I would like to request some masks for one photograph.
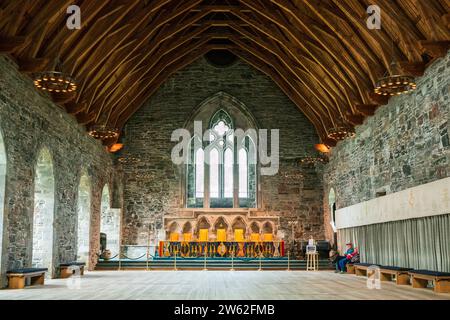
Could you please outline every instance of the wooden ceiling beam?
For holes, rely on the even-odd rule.
[[[132,50],[123,52],[112,59],[107,59],[102,68],[96,76],[100,83],[96,81],[90,81],[87,97],[92,96],[98,87],[104,88],[94,97],[94,101],[100,99],[109,91],[113,90],[117,87],[111,88],[105,85],[105,81],[112,79],[123,79],[123,74],[132,71],[136,68],[149,56],[153,53],[161,42],[171,37],[177,33],[187,28],[191,24],[205,16],[209,12],[201,12],[190,18],[186,25],[182,26],[173,26],[163,29],[164,33],[160,32],[152,42],[148,40],[164,25],[170,21],[189,11],[194,6],[201,2],[201,0],[195,0],[183,3],[181,8],[160,15],[155,19],[136,37],[137,41]],[[136,60],[131,68],[125,69],[120,73],[119,68],[124,62],[134,56],[140,56],[137,62]],[[102,73],[103,80],[99,77]]]
[[[25,42],[25,37],[21,36],[16,36],[12,37],[0,37],[0,53],[11,53],[17,50],[23,46],[24,46]]]
[[[308,95],[308,99],[312,97],[321,104],[324,109],[319,108],[313,111],[323,114],[318,115],[325,118],[328,117],[333,121],[333,117],[329,114],[330,110],[327,104],[330,101],[324,102],[324,97],[319,94],[311,85],[305,82],[302,78],[297,75],[293,69],[287,67],[288,63],[280,58],[279,54],[269,50],[263,47],[262,46],[263,50],[259,50],[252,46],[247,44],[243,41],[239,39],[235,38],[230,39],[241,48],[252,54],[260,59],[264,59],[265,58],[266,62],[276,69],[281,76],[286,79],[290,79],[291,83],[296,77],[309,92],[311,96]],[[286,67],[290,73],[284,71]],[[276,56],[273,59],[270,55]],[[269,51],[269,53],[264,52],[264,50]],[[284,68],[280,63],[284,64],[285,66]],[[278,61],[274,59],[278,57]]]
[[[20,27],[24,20],[26,11],[30,9],[34,1],[27,1],[24,3],[20,1],[12,1],[7,4],[4,10],[0,10],[0,30],[1,30],[0,34],[6,37],[13,37],[17,34]]]
[[[397,63],[402,72],[408,75],[415,76],[413,77],[418,77],[423,76],[426,66],[427,65],[423,62],[417,62],[401,61]]]
[[[168,54],[177,48],[188,42],[194,37],[204,32],[208,27],[206,26],[202,28],[188,34],[179,37],[177,40],[173,39],[170,43],[170,45],[162,46],[164,45],[159,46],[158,50],[147,57],[145,61],[141,61],[140,65],[144,68],[143,72],[137,74],[132,78],[127,81],[117,81],[115,86],[112,86],[110,91],[105,94],[104,105],[113,104],[112,106],[107,108],[113,108],[116,103],[124,96],[127,94],[127,93],[135,83],[140,81],[156,64],[162,57]],[[92,107],[92,111],[98,108],[98,104]],[[123,86],[121,91],[120,86]]]
[[[174,73],[196,60],[207,52],[210,51],[213,46],[203,46],[205,47],[195,50],[188,55],[182,54],[176,57],[168,64],[165,62],[161,62],[162,68],[154,78],[157,80],[157,85],[147,86],[146,90],[141,90],[141,93],[135,96],[132,101],[127,102],[128,107],[118,107],[119,112],[113,114],[109,122],[120,128],[124,125],[133,114],[137,110],[141,107],[142,103],[146,101],[159,88],[159,84],[163,82]],[[160,79],[156,79],[159,75]]]
[[[366,23],[367,16],[366,9],[358,2],[354,0],[347,1],[331,0],[334,4],[334,8],[342,12],[348,20],[364,37],[373,51],[380,57],[383,62],[386,69],[389,69],[392,58],[392,39],[387,36],[383,31],[379,32],[374,32],[368,29]],[[309,4],[312,0],[306,0]]]
[[[76,44],[77,40],[81,40],[83,32],[97,18],[99,14],[101,15],[105,7],[111,3],[108,1],[83,1],[80,6],[80,10],[82,13],[82,17],[80,27],[80,29],[71,30],[66,27],[62,26],[60,27],[58,32],[54,34],[46,45],[43,51],[43,56],[57,56],[59,52],[63,54],[65,50],[71,50]]]
[[[357,59],[360,57],[364,57],[364,61],[373,62],[373,54],[371,56],[367,47],[359,45],[358,47],[357,37],[352,37],[351,42],[344,36],[342,30],[336,31],[335,21],[330,22],[330,19],[324,19],[323,15],[312,5],[307,1],[301,3],[306,8],[296,6],[291,2],[284,0],[270,0],[274,4],[285,11],[300,26],[323,47],[333,58],[338,64],[342,59],[337,58],[339,54],[341,57],[343,52],[347,53],[348,61],[348,66],[343,65],[343,68],[348,71],[348,68],[352,67],[352,72],[357,72],[360,68],[364,68],[365,72],[369,75],[371,79],[375,79],[374,72],[376,72],[377,67],[376,63],[369,67],[363,63],[361,64],[361,59]],[[306,15],[302,13],[309,7],[324,25],[318,25],[318,23],[309,22]],[[355,48],[360,49],[355,53]],[[330,45],[332,41],[333,45]]]
[[[26,36],[24,48],[21,53],[25,55],[29,58],[36,58],[37,44],[32,42],[36,40],[41,43],[46,34],[47,29],[59,19],[60,20],[65,17],[67,7],[71,5],[73,1],[69,0],[63,0],[59,1],[46,1],[39,9],[34,17],[26,25],[20,32],[20,34]],[[31,46],[32,50],[28,50],[28,46]]]
[[[324,12],[323,13],[324,7],[316,7],[307,1],[303,4],[308,7],[319,19],[325,23],[330,30],[332,30],[334,35],[344,44],[354,57],[366,71],[374,84],[378,77],[382,75],[384,71],[380,65],[381,61],[377,55],[372,52],[365,41],[350,26],[347,20],[344,19],[339,15],[334,12]],[[289,2],[284,1],[280,5],[277,0],[276,3],[295,16],[299,10],[295,10],[296,8],[289,5]],[[345,28],[339,28],[339,25],[336,20],[340,21],[341,24],[344,24]],[[347,32],[343,32],[343,30],[350,30]],[[314,27],[315,31],[319,29]]]
[[[234,54],[238,56],[244,61],[262,72],[271,78],[278,86],[296,105],[311,122],[314,125],[320,137],[326,135],[326,125],[323,119],[319,117],[312,111],[313,109],[309,102],[300,94],[296,90],[292,85],[292,83],[288,81],[279,74],[276,69],[269,65],[263,60],[249,52],[242,52],[242,49],[230,49]],[[311,107],[304,110],[304,105]]]
[[[374,115],[376,110],[379,106],[378,104],[359,104],[355,105],[356,110],[364,115],[368,116],[372,116]]]
[[[300,81],[304,87],[308,89],[322,104],[326,108],[327,112],[330,112],[330,108],[333,109],[333,102],[329,99],[333,99],[326,90],[320,91],[316,90],[316,88],[320,88],[322,83],[313,77],[309,78],[309,75],[308,75],[309,81],[305,81],[305,74],[308,73],[299,68],[294,68],[295,62],[288,56],[278,48],[272,43],[268,43],[264,41],[262,37],[257,37],[246,31],[238,27],[234,26],[234,29],[244,36],[262,48],[270,52],[277,57],[281,63],[285,66],[282,70],[286,69],[292,73],[292,75]],[[236,43],[242,46],[246,46],[245,42],[238,38],[232,36],[231,40]],[[278,71],[282,72],[281,70]],[[338,112],[340,111],[336,110]]]
[[[81,103],[69,102],[64,105],[65,108],[67,113],[75,115],[79,113],[84,112],[87,110],[87,103],[85,102]]]
[[[442,41],[437,41],[421,40],[423,41],[419,41],[419,46],[420,46],[423,53],[426,53],[430,55],[434,58],[440,58],[445,56],[450,48],[450,40]]]
[[[96,114],[95,113],[79,112],[75,114],[75,117],[77,121],[80,125],[85,125],[91,122],[96,118]]]
[[[296,29],[296,28],[288,26],[294,26],[296,25],[290,22],[274,8],[270,8],[270,10],[251,0],[243,0],[243,3],[249,6],[259,14],[270,21],[277,24],[284,31],[291,41],[295,43],[310,57],[334,80],[336,84],[340,84],[345,83],[350,88],[358,86],[358,82],[354,79],[354,74],[359,72],[355,69],[349,72],[349,67],[342,59],[338,59],[337,54],[327,47],[329,46],[317,41],[317,36],[315,39],[311,39],[307,36]],[[362,94],[362,90],[358,87],[358,95],[361,95],[361,99],[365,98]],[[353,89],[343,89],[344,94],[352,90]],[[365,81],[363,77],[358,76],[361,82]]]
[[[64,63],[72,68],[71,73],[73,74],[79,64],[89,55],[91,55],[94,48],[101,40],[108,36],[127,14],[133,10],[140,2],[139,0],[134,0],[130,3],[117,6],[107,14],[94,22],[92,26],[79,41],[76,47],[67,53],[64,57]]]
[[[46,71],[51,61],[47,58],[29,59],[20,58],[18,59],[19,71],[26,73],[31,73]]]
[[[340,75],[335,74],[330,72],[330,68],[324,68],[323,64],[317,61],[317,60],[311,52],[307,50],[302,50],[302,48],[295,47],[290,41],[282,37],[281,33],[277,32],[275,25],[273,28],[267,28],[264,23],[260,23],[252,18],[243,14],[239,12],[233,12],[236,16],[252,25],[252,28],[260,32],[264,35],[276,41],[287,50],[296,61],[300,65],[306,70],[311,70],[311,66],[305,64],[302,58],[303,52],[305,52],[305,55],[310,56],[320,67],[327,75],[333,82],[335,87],[341,91],[340,95],[345,95],[346,93],[345,85],[348,85],[349,91],[351,91],[352,85],[350,82],[346,82],[346,79],[340,79]]]
[[[423,22],[424,22],[427,27],[427,31],[429,32],[429,37],[427,37],[427,40],[432,41],[444,41],[450,39],[450,32],[447,26],[445,26],[443,22],[441,13],[437,12],[434,6],[431,1],[416,0],[412,0],[415,5],[418,9]]]
[[[173,55],[168,55],[169,51],[168,51],[163,54],[156,53],[152,64],[147,67],[137,78],[129,82],[126,90],[122,91],[120,95],[116,97],[112,103],[107,104],[107,110],[112,110],[122,101],[127,101],[131,105],[138,95],[145,91],[145,90],[163,70],[165,65],[168,65],[179,59],[183,56],[195,51],[212,39],[209,37],[200,40],[194,41],[184,46],[184,50],[177,52]],[[181,45],[185,43],[186,39],[181,39],[177,45]],[[139,89],[139,93],[137,94],[132,90],[135,88]],[[159,86],[163,83],[159,83],[158,88]]]
[[[345,116],[347,122],[353,125],[353,126],[357,126],[363,124],[365,117],[361,114],[349,114]]]
[[[120,29],[119,29],[114,32],[107,35],[96,48],[92,55],[76,69],[74,71],[74,75],[77,77],[89,77],[94,73],[113,52],[132,36],[135,31],[142,26],[142,24],[146,21],[153,15],[152,11],[139,10],[137,14]]]

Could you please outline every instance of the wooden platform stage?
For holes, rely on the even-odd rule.
[[[399,286],[394,283],[387,283],[383,282],[381,290],[371,290],[366,287],[366,279],[349,274],[337,274],[331,271],[307,272],[303,271],[131,271],[96,271],[87,273],[81,279],[80,288],[75,290],[67,286],[69,279],[49,279],[45,285],[27,288],[20,290],[0,290],[0,299],[105,299],[109,300],[120,299],[181,299],[185,300],[214,299],[224,300],[281,299],[312,299],[331,300],[342,299],[346,300],[365,299],[399,299],[450,299],[450,294],[438,294],[429,289],[416,289],[409,286]]]
[[[179,270],[203,270],[205,267],[209,270],[228,270],[232,269],[239,270],[256,270],[260,269],[265,270],[306,270],[306,260],[291,260],[286,257],[274,258],[237,258],[233,259],[229,258],[206,258],[206,262],[204,258],[180,258],[160,258],[152,259],[148,261],[144,258],[139,260],[121,259],[122,260],[115,259],[106,261],[100,260],[96,266],[96,270],[174,270],[175,268]],[[334,269],[327,259],[321,259],[319,262],[319,270]]]

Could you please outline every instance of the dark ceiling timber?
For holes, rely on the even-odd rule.
[[[0,52],[10,54],[17,62],[22,72],[31,73],[50,69],[54,60],[59,57],[64,71],[72,74],[79,84],[76,95],[51,97],[86,127],[103,122],[122,129],[126,122],[171,75],[213,49],[226,49],[269,76],[312,122],[322,140],[331,145],[337,143],[326,138],[330,128],[341,126],[353,127],[362,123],[367,116],[373,115],[378,106],[387,103],[386,99],[373,94],[374,83],[389,70],[393,55],[404,73],[416,76],[421,75],[430,61],[446,54],[450,43],[449,19],[450,5],[446,0],[213,0],[112,0],[108,1],[72,0],[49,1],[45,0],[0,0]],[[382,28],[378,30],[369,30],[366,25],[368,6],[375,4],[381,8]],[[82,15],[80,30],[71,30],[66,27],[67,7],[75,4],[80,7]]]

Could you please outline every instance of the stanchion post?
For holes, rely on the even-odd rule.
[[[119,247],[118,259],[119,257],[118,269],[120,272],[121,268],[121,259],[122,253],[121,255],[122,250],[122,246],[120,244]]]
[[[149,247],[147,244],[146,259],[146,270],[149,271]]]
[[[177,253],[178,252],[174,251],[174,255],[175,253],[174,258],[174,271],[177,271],[176,263],[177,259]]]
[[[232,254],[232,262],[231,260],[232,263],[230,271],[234,271],[234,251]]]
[[[258,271],[262,271],[262,253],[260,253],[259,258],[259,267]]]
[[[206,250],[204,253],[204,266],[203,270],[206,271],[207,271],[207,259]]]
[[[290,268],[290,253],[288,250],[288,266],[287,271],[291,271]]]

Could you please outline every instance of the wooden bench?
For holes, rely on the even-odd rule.
[[[380,266],[376,264],[364,263],[356,263],[352,266],[354,266],[356,276],[367,276],[367,271],[370,266]]]
[[[22,269],[15,269],[7,272],[8,282],[8,289],[22,289],[25,287],[27,279],[30,279],[30,286],[37,285],[44,285],[45,273],[49,270],[46,268],[24,268]]]
[[[434,282],[434,291],[438,293],[450,293],[450,273],[432,271],[424,270],[414,270],[409,272],[410,277],[411,275],[412,288],[426,288],[429,280]]]
[[[70,262],[68,263],[62,263],[58,266],[60,266],[60,278],[66,278],[70,277],[74,274],[73,266],[78,267],[79,267],[80,271],[80,276],[84,275],[84,269],[85,263],[81,262]]]
[[[392,277],[395,276],[395,280],[397,285],[409,285],[410,281],[410,277],[409,272],[413,270],[410,268],[406,268],[390,266],[380,266],[380,280],[383,281],[392,281]]]
[[[347,273],[351,274],[355,274],[355,268],[354,264],[350,263],[349,263],[346,265]]]

